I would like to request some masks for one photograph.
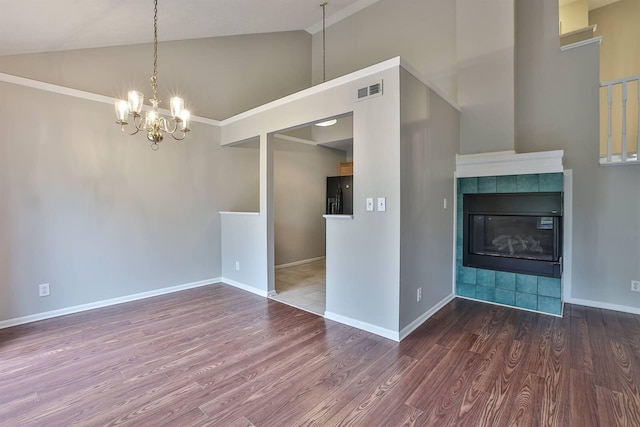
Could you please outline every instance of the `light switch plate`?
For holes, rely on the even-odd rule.
[[[366,201],[366,210],[369,211],[373,211],[374,209],[374,199],[372,198],[367,198]]]
[[[377,198],[377,210],[380,212],[382,212],[386,211],[386,198],[382,197],[378,197],[380,198]]]

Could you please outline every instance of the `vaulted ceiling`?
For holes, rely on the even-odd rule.
[[[146,43],[153,41],[153,0],[0,0],[0,56],[5,55]],[[313,34],[321,29],[322,17],[321,0],[159,0],[159,41],[165,41],[297,30],[306,30]],[[338,21],[379,0],[329,0],[326,10],[328,24]]]

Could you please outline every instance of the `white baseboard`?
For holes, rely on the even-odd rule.
[[[327,319],[335,321],[339,323],[354,327],[383,337],[398,342],[400,341],[399,334],[397,331],[394,331],[364,322],[337,314],[331,312],[325,311],[324,316]]]
[[[454,293],[447,296],[426,312],[418,318],[401,330],[399,335],[400,341],[405,338],[432,316],[447,304],[456,298]]]
[[[223,279],[219,278],[214,278],[196,282],[139,293],[111,299],[94,302],[46,312],[0,321],[0,329],[52,318],[119,304],[186,290],[218,283]]]
[[[269,296],[269,292],[254,287],[234,280],[225,278],[224,277],[219,280],[225,284],[247,291],[266,298]]]
[[[639,315],[640,315],[640,308],[609,303],[590,300],[586,300],[574,298],[566,298],[563,302],[567,303],[590,307],[596,308],[616,311]]]
[[[284,268],[290,267],[307,264],[310,263],[322,260],[326,258],[325,256],[321,256],[323,257],[319,257],[302,260],[285,264],[282,264],[275,266],[275,270],[278,270]]]

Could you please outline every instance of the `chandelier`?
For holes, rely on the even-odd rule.
[[[157,0],[154,0],[154,54],[153,73],[150,79],[150,84],[153,91],[153,97],[149,101],[152,107],[147,110],[144,116],[141,115],[144,100],[144,96],[141,92],[133,90],[128,92],[128,100],[115,100],[116,123],[120,125],[123,132],[129,123],[127,119],[131,118],[135,130],[129,135],[134,135],[141,131],[146,131],[148,140],[152,142],[151,148],[155,151],[159,148],[158,143],[163,140],[163,134],[167,133],[177,140],[183,140],[189,131],[190,112],[184,108],[184,99],[177,97],[171,97],[170,104],[171,119],[159,115],[158,107],[161,101],[157,97],[157,17],[158,13]]]

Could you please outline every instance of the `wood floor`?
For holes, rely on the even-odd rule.
[[[0,426],[134,425],[139,426],[298,426],[303,425],[426,426],[640,426],[640,316],[568,305],[563,319],[456,299],[399,344],[221,284],[0,330]]]

